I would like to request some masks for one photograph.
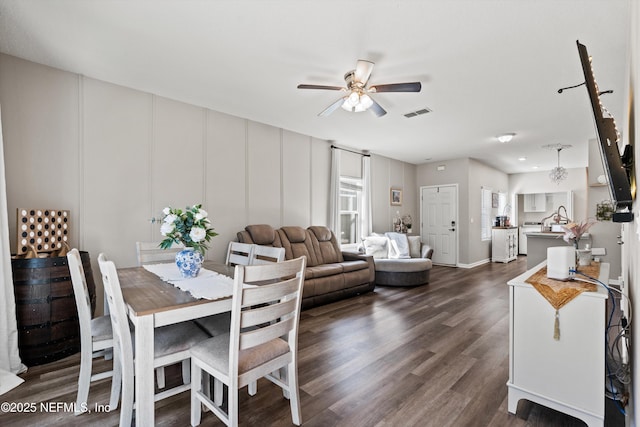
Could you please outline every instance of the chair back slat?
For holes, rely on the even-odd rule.
[[[291,299],[289,300],[256,308],[243,310],[240,328],[243,329],[249,328],[254,326],[279,320],[280,319],[295,312],[296,306],[296,299]]]
[[[254,244],[235,242],[230,242],[228,248],[226,262],[227,265],[249,265],[252,257]]]
[[[148,264],[174,262],[176,253],[184,249],[183,245],[174,244],[168,249],[164,249],[160,248],[160,242],[136,242],[136,248],[138,264],[140,266]]]
[[[294,329],[295,318],[289,318],[276,323],[266,325],[240,334],[239,347],[240,350],[245,350],[284,336]]]
[[[251,255],[250,265],[259,265],[271,263],[278,263],[283,261],[285,256],[285,249],[281,247],[276,247],[260,245],[254,245],[253,250],[252,257]]]
[[[250,265],[243,268],[242,281],[245,284],[260,283],[276,279],[278,280],[291,277],[296,276],[299,272],[295,266],[289,263],[281,262],[279,263],[270,263],[252,266]]]
[[[242,306],[245,307],[274,302],[285,297],[286,296],[296,292],[298,283],[298,278],[294,277],[277,283],[260,285],[260,286],[245,288],[242,297]]]

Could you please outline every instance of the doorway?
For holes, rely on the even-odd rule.
[[[420,212],[421,218],[421,237],[423,241],[433,248],[432,263],[442,265],[457,266],[458,250],[458,184],[421,187],[421,208]]]

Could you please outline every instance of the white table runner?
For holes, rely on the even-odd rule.
[[[175,263],[161,263],[159,264],[149,264],[142,266],[148,271],[155,274],[163,280],[190,294],[195,298],[202,298],[212,300],[233,296],[233,278],[202,268],[196,278],[183,278],[180,273]]]

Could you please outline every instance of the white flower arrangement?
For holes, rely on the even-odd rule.
[[[171,247],[173,243],[183,244],[186,247],[190,247],[204,255],[208,248],[207,243],[214,237],[218,235],[214,230],[209,220],[207,212],[198,204],[184,210],[167,207],[163,209],[163,221],[160,231],[165,238],[160,244],[161,249],[167,249]]]

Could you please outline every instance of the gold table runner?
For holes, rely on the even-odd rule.
[[[525,282],[530,284],[556,309],[554,329],[554,339],[559,340],[560,336],[559,325],[559,309],[575,298],[583,292],[594,292],[598,289],[596,284],[573,280],[567,281],[563,281],[547,278],[547,267],[545,266],[528,278]],[[577,271],[595,279],[599,278],[600,267],[599,263],[592,262],[589,266],[579,266]]]

